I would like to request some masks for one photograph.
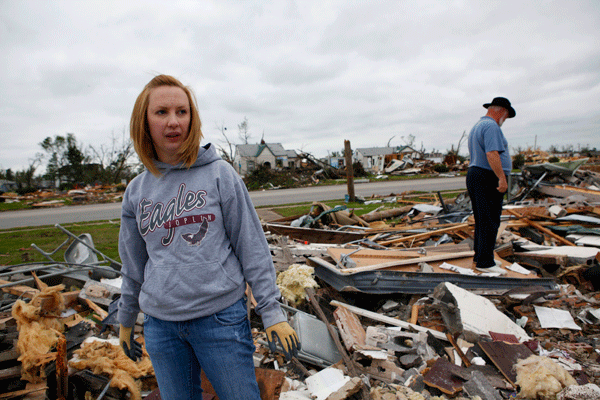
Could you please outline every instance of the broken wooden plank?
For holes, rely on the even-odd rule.
[[[4,280],[0,280],[0,285],[1,285],[6,287],[2,287],[2,291],[19,297],[23,297],[31,299],[36,295],[40,293],[40,290],[26,285],[11,285],[12,282]],[[52,295],[38,297],[35,304],[43,311],[48,311],[49,307],[55,302]],[[62,298],[65,305],[71,304],[73,302],[78,298],[79,291],[73,291],[69,292],[61,293]]]
[[[539,254],[533,252],[517,252],[512,255],[515,257],[517,262],[522,261],[525,263],[531,263],[531,261],[541,266],[548,264],[554,264],[564,268],[567,264],[567,255]]]
[[[19,297],[34,298],[35,294],[39,293],[39,290],[25,285],[12,285],[13,282],[8,281],[0,279],[0,284],[2,287],[2,291]]]
[[[29,383],[26,385],[26,389],[5,393],[0,394],[0,399],[9,399],[20,398],[23,396],[39,394],[39,392],[44,391],[41,395],[45,398],[45,393],[48,388],[45,383],[39,383],[35,384]],[[22,397],[25,398],[32,398],[30,397]]]
[[[411,310],[411,316],[409,322],[409,323],[413,324],[417,324],[419,311],[423,306],[415,303],[415,304],[412,305]]]
[[[353,253],[349,256],[352,258],[381,259],[388,259],[392,260],[397,259],[408,259],[423,256],[423,251],[418,249],[404,250],[377,250],[361,248],[357,249],[337,247],[329,247],[326,252],[334,259],[338,261],[343,254]]]
[[[596,190],[581,188],[573,186],[561,185],[547,186],[545,185],[536,187],[537,191],[552,197],[557,197],[564,198],[575,195],[579,195],[583,196],[590,202],[600,202],[600,192]]]
[[[58,400],[66,400],[68,393],[68,365],[67,344],[65,336],[61,335],[58,340],[56,347],[57,352],[56,357],[56,395]]]
[[[35,299],[31,304],[40,308],[40,313],[44,314],[55,310],[56,304],[55,297],[51,294],[46,295],[38,295]],[[79,294],[79,290],[64,293],[60,293],[63,303],[67,307],[71,304],[77,300]]]
[[[91,309],[103,320],[108,316],[108,312],[103,309],[92,301],[86,298],[82,299],[88,306]]]
[[[364,328],[355,314],[343,307],[337,307],[333,313],[340,335],[348,351],[349,351],[358,346],[365,346],[365,341],[366,333]]]
[[[368,235],[364,232],[348,232],[318,229],[298,227],[293,227],[285,225],[266,223],[268,224],[263,224],[263,230],[281,235],[285,235],[291,238],[309,242],[310,243],[322,243],[343,244],[361,239]]]
[[[14,366],[16,367],[5,368],[7,369],[0,370],[0,380],[16,378],[21,376],[21,366]]]
[[[517,212],[511,209],[507,209],[506,211],[511,214],[515,216],[524,222],[534,227],[549,236],[553,238],[566,245],[572,246],[576,246],[575,244],[556,234],[550,230],[544,227],[539,224],[524,217]]]
[[[413,324],[397,319],[389,317],[373,312],[333,300],[329,303],[334,306],[343,307],[354,313],[371,319],[377,321],[389,324],[389,325],[401,327],[405,329],[413,329],[422,332],[429,332],[436,338],[442,340],[447,341],[447,337],[444,333]]]
[[[2,362],[12,360],[16,360],[19,356],[20,355],[17,349],[13,348],[14,349],[11,349],[0,352],[0,362]]]
[[[379,242],[379,244],[386,246],[392,244],[396,244],[401,242],[410,241],[429,238],[429,237],[443,233],[450,232],[457,230],[460,230],[469,226],[468,222],[461,224],[456,224],[453,226],[446,228],[439,229],[428,232],[412,235],[394,239]]]
[[[534,354],[528,347],[521,343],[517,344],[512,344],[501,341],[496,341],[492,342],[479,342],[478,345],[492,361],[505,378],[514,386],[516,387],[516,373],[513,366],[521,359],[525,359]]]
[[[424,383],[429,386],[434,387],[447,394],[453,396],[462,391],[464,381],[456,375],[453,371],[454,368],[461,368],[451,364],[444,358],[440,357],[435,362],[431,368],[423,375]]]
[[[378,264],[360,267],[340,269],[340,273],[348,274],[360,272],[370,271],[394,267],[416,264],[423,262],[441,261],[453,259],[471,257],[474,255],[474,251],[462,251],[464,252],[436,254],[429,256],[394,261]]]
[[[531,216],[541,216],[544,218],[550,217],[550,213],[547,206],[529,206],[527,207],[523,207],[503,208],[502,215],[511,214],[507,211],[514,210],[524,217],[527,218]]]
[[[447,332],[446,335],[448,340],[451,344],[463,363],[465,367],[470,367],[471,365],[470,361],[468,359],[460,347],[457,343],[456,340],[453,335],[449,332]]]

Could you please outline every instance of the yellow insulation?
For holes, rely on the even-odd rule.
[[[79,350],[75,350],[76,357],[69,361],[69,366],[80,370],[87,369],[98,375],[103,374],[108,375],[111,379],[111,387],[115,387],[121,389],[127,389],[131,394],[131,400],[141,400],[141,394],[140,383],[134,379],[155,374],[149,358],[145,350],[142,359],[137,362],[134,362],[126,356],[121,347],[112,344],[106,341],[96,340],[84,342]]]
[[[286,271],[280,273],[277,277],[276,283],[281,292],[282,296],[290,302],[292,306],[296,307],[304,302],[306,298],[305,288],[317,288],[319,287],[317,283],[313,278],[314,268],[306,265],[296,264],[291,264]]]
[[[517,374],[516,384],[520,386],[519,397],[528,399],[543,400],[555,399],[557,394],[566,387],[578,384],[575,380],[564,368],[547,357],[537,356],[533,355],[524,360],[520,360],[515,366]]]
[[[64,284],[51,287],[46,286],[28,303],[18,299],[12,307],[12,315],[16,320],[19,333],[17,348],[20,355],[18,359],[22,364],[21,371],[21,379],[34,383],[38,383],[45,377],[43,365],[55,359],[55,353],[50,352],[55,346],[61,334],[64,330],[64,326],[56,317],[64,308],[61,292],[64,288]],[[42,297],[46,298],[50,297],[54,300],[44,316],[41,315],[41,311],[37,299]]]

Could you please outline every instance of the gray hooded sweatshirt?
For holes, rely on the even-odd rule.
[[[122,285],[119,303],[118,320],[123,326],[133,327],[139,311],[159,319],[170,321],[183,321],[211,315],[230,306],[242,298],[248,281],[257,302],[255,310],[261,317],[265,328],[286,320],[278,302],[280,294],[275,282],[276,276],[270,252],[259,220],[243,181],[230,165],[218,156],[213,146],[209,144],[201,148],[196,162],[188,169],[181,164],[175,166],[155,161],[163,176],[157,177],[146,171],[131,181],[124,194],[119,239],[119,251],[122,263]]]

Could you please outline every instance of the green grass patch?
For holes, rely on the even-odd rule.
[[[50,253],[60,246],[65,240],[70,239],[67,243],[50,257],[56,261],[64,261],[64,254],[72,240],[69,236],[54,226],[47,226],[38,228],[27,228],[0,230],[0,265],[14,265],[23,263],[49,261],[41,253],[31,246],[32,242],[45,252]],[[61,225],[73,234],[77,236],[83,233],[89,233],[92,237],[95,249],[110,258],[119,262],[118,247],[118,236],[120,224],[105,222],[90,222]]]
[[[0,212],[3,211],[10,211],[28,209],[32,208],[31,205],[25,203],[20,201],[16,202],[12,202],[8,203],[9,202],[4,202],[0,203]]]
[[[31,262],[49,261],[41,253],[30,245],[35,244],[44,251],[49,253],[55,250],[69,238],[69,242],[51,256],[56,261],[64,261],[64,252],[73,239],[54,226],[30,228],[19,228],[0,230],[0,265],[13,265]],[[120,224],[106,221],[97,221],[81,223],[66,224],[62,226],[76,236],[88,232],[92,237],[96,249],[110,258],[120,262],[118,251],[118,237]],[[338,200],[329,200],[321,202],[333,208],[337,205],[346,205],[348,209],[352,209],[356,215],[360,216],[379,208],[389,209],[403,206],[407,203],[385,203],[381,202],[370,204],[355,202],[346,203],[343,198]],[[283,217],[303,216],[309,213],[313,202],[306,202],[276,206],[268,206],[260,208],[270,208]],[[437,194],[429,192],[415,193],[410,194],[418,200],[418,194],[430,200],[437,199]],[[459,192],[455,191],[440,192],[445,199],[455,198]]]

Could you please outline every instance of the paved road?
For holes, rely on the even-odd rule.
[[[108,204],[84,205],[55,208],[0,212],[0,229],[6,229],[18,227],[51,225],[100,220],[119,220],[121,203],[110,203]],[[453,177],[418,180],[390,181],[383,182],[355,183],[355,192],[357,196],[368,197],[372,195],[383,195],[398,194],[412,190],[432,192],[465,188],[465,177]],[[255,206],[281,205],[301,202],[343,199],[347,191],[347,185],[336,185],[290,189],[272,190],[251,192],[250,195]]]

